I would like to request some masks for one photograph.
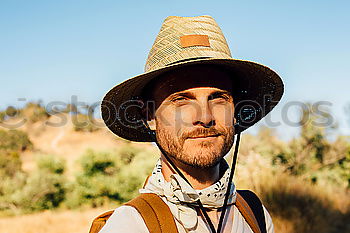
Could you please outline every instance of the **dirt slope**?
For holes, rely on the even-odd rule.
[[[125,143],[130,143],[112,134],[106,127],[102,127],[98,130],[93,132],[89,132],[75,131],[72,121],[72,116],[68,114],[62,114],[58,115],[52,116],[50,118],[44,121],[40,121],[33,123],[25,123],[15,129],[26,131],[34,146],[33,150],[22,153],[23,169],[28,171],[33,169],[35,165],[35,158],[41,154],[51,154],[59,156],[65,159],[67,163],[68,173],[72,172],[74,167],[76,165],[75,161],[89,148],[100,151],[107,150],[113,150]],[[7,122],[7,125],[17,125],[15,124],[21,121],[17,119],[13,119]],[[135,145],[143,147],[152,145],[148,143],[134,143]],[[103,123],[101,119],[96,119],[96,121],[99,126],[103,126]]]

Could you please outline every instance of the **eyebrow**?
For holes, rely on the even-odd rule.
[[[222,95],[227,95],[232,97],[231,93],[228,91],[223,90],[219,90],[217,91],[216,91],[210,94],[210,96],[214,97]]]
[[[172,99],[176,97],[186,97],[191,99],[195,99],[196,98],[193,94],[192,92],[182,91],[184,92],[179,92],[171,94],[168,98],[168,99]]]
[[[185,97],[191,99],[196,99],[195,95],[190,91],[181,91],[183,92],[179,92],[171,94],[168,98],[170,100],[177,97]],[[210,100],[216,97],[222,96],[223,95],[227,95],[232,98],[232,94],[228,91],[222,90],[216,90],[209,94],[208,99]]]

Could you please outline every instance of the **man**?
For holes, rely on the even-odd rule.
[[[109,129],[118,136],[134,141],[150,141],[156,143],[161,153],[160,158],[144,187],[140,192],[144,194],[152,194],[163,203],[161,218],[163,214],[171,214],[163,221],[152,221],[148,219],[152,211],[145,213],[138,207],[132,204],[119,207],[112,214],[100,232],[104,233],[121,232],[157,232],[152,229],[170,221],[172,230],[164,230],[159,232],[274,232],[271,218],[267,211],[252,194],[237,191],[232,181],[239,140],[240,132],[254,124],[270,112],[280,99],[283,93],[283,84],[279,76],[267,67],[251,62],[232,59],[227,43],[219,27],[211,16],[200,16],[198,17],[169,17],[165,20],[147,59],[146,72],[112,88],[105,96],[102,105],[102,116]],[[231,148],[237,133],[236,147],[231,172],[224,158]]]

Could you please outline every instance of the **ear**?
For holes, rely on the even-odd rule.
[[[152,130],[156,130],[156,123],[154,118],[152,119],[147,121],[147,123],[150,129]]]
[[[156,128],[155,118],[154,115],[149,108],[145,107],[143,108],[142,109],[142,114],[148,126],[151,130],[155,130]]]

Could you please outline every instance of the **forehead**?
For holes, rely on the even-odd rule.
[[[226,91],[233,93],[233,86],[232,79],[229,72],[219,66],[208,66],[198,65],[194,66],[187,67],[170,72],[163,75],[153,82],[152,86],[147,89],[148,94],[151,99],[156,100],[163,100],[172,94],[178,92],[186,91],[195,90],[195,88],[213,88]]]

